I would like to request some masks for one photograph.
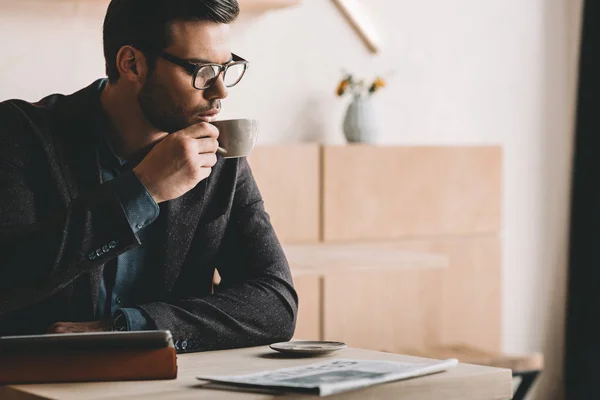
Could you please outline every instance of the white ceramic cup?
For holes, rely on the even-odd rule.
[[[259,125],[257,120],[249,119],[231,119],[211,122],[219,131],[219,138],[218,136],[219,148],[217,153],[226,158],[233,158],[246,157],[250,155],[256,143],[259,129]]]

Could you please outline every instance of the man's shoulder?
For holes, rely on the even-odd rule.
[[[17,167],[22,167],[36,159],[45,151],[52,148],[54,141],[52,137],[55,130],[51,127],[55,126],[54,109],[64,95],[52,95],[46,97],[38,102],[34,103],[19,99],[12,99],[0,102],[0,162]]]
[[[52,116],[61,113],[68,112],[72,115],[78,111],[82,111],[89,107],[90,103],[97,99],[99,94],[99,86],[103,80],[99,80],[86,87],[68,95],[57,93],[51,94],[35,102],[31,102],[20,99],[11,99],[0,102],[0,121],[5,122],[1,119],[17,119],[22,118],[32,120]]]
[[[46,135],[53,135],[54,131],[60,130],[71,124],[75,123],[79,120],[84,120],[86,114],[91,112],[93,101],[98,99],[98,81],[83,89],[71,94],[51,94],[35,102],[31,102],[20,99],[11,99],[0,102],[0,136],[6,138],[10,137],[15,138],[32,133]]]
[[[0,122],[6,129],[7,126],[14,126],[15,123],[24,126],[21,124],[28,122],[33,122],[52,113],[56,106],[65,96],[61,94],[52,94],[36,102],[30,102],[20,99],[11,99],[0,102]]]

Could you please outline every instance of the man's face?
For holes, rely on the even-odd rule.
[[[222,75],[210,88],[203,90],[197,90],[192,85],[192,76],[183,68],[158,57],[153,71],[147,76],[143,86],[138,95],[140,107],[145,117],[152,125],[161,130],[171,133],[203,121],[208,122],[213,121],[221,106],[220,101],[227,96],[227,90],[223,82]],[[214,63],[223,64],[231,60],[231,54],[229,46],[229,25],[202,21],[180,22],[171,23],[171,45],[164,50],[173,55],[194,63]]]

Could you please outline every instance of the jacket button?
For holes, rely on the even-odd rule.
[[[183,350],[187,349],[188,348],[188,344],[187,340],[183,340],[180,345]]]
[[[96,255],[99,257],[103,254],[101,249],[97,249],[99,250],[96,250]]]
[[[116,248],[117,242],[113,240],[113,242],[112,240],[109,244],[109,248],[112,249]]]
[[[105,244],[102,248],[103,253],[107,253],[109,251],[109,247],[106,245]]]
[[[94,252],[90,253],[88,256],[89,260],[93,260],[96,259],[96,253]]]
[[[115,300],[117,304],[118,304],[120,305],[122,301],[121,297],[119,296],[117,296]]]

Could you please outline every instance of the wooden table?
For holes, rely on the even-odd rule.
[[[401,355],[349,348],[330,356],[314,358],[285,358],[265,347],[189,354],[178,356],[179,376],[177,380],[155,381],[119,382],[30,385],[0,387],[0,398],[9,400],[62,399],[171,399],[175,400],[192,399],[236,399],[245,400],[284,399],[303,399],[315,397],[304,395],[280,395],[260,393],[249,393],[206,389],[203,382],[199,381],[194,377],[201,374],[220,375],[256,372],[263,370],[306,365],[332,358],[369,359],[417,362],[425,359]],[[419,400],[423,399],[466,400],[491,400],[508,399],[512,397],[512,379],[510,370],[464,364],[460,364],[449,371],[429,376],[383,384],[352,392],[327,397],[333,399],[388,399]]]

